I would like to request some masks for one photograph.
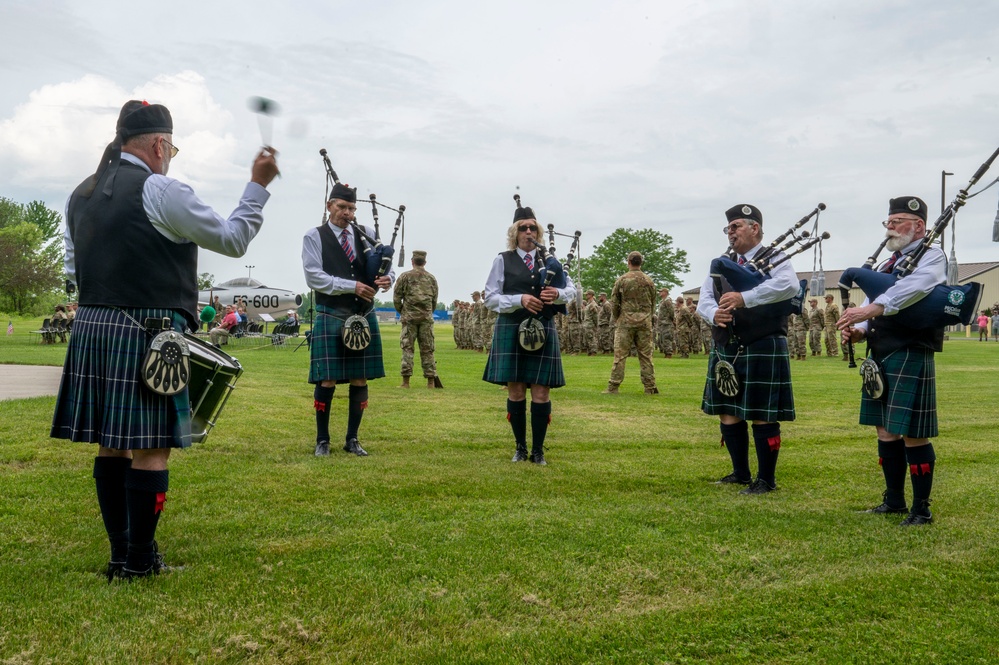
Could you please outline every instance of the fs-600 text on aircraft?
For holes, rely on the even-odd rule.
[[[261,314],[267,314],[276,319],[283,317],[290,308],[296,310],[302,303],[301,295],[282,289],[270,288],[249,277],[243,277],[230,280],[208,289],[199,292],[199,302],[204,303],[214,302],[214,297],[218,297],[222,306],[241,303],[245,305],[248,318],[253,321]]]

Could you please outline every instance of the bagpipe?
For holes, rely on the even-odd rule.
[[[404,213],[406,209],[406,205],[401,205],[397,208],[393,208],[375,200],[376,196],[373,192],[369,197],[371,202],[375,233],[373,237],[365,232],[355,219],[350,219],[350,224],[360,235],[362,241],[364,258],[364,271],[362,279],[368,286],[375,288],[375,280],[385,275],[390,271],[395,250],[394,246],[400,230],[404,225]],[[390,244],[385,246],[381,241],[379,228],[378,205],[398,213],[395,221]],[[341,184],[336,173],[333,169],[325,147],[320,151],[327,173],[326,194],[328,198],[331,186]],[[400,268],[403,264],[404,249],[400,255]],[[326,218],[324,214],[324,223]]]
[[[744,265],[739,265],[730,253],[712,260],[709,271],[720,293],[731,291],[743,292],[754,288],[770,277],[771,271],[794,256],[810,249],[830,237],[828,231],[814,237],[808,230],[796,234],[797,230],[827,207],[824,203],[819,203],[814,210],[802,218]],[[800,315],[807,292],[807,280],[800,280],[798,293],[786,303],[786,308],[778,312],[783,316],[794,314]],[[790,252],[795,245],[799,246]]]
[[[547,224],[549,243],[547,248],[535,238],[531,239],[541,260],[534,296],[539,298],[542,290],[549,287],[563,290],[568,285],[567,276],[563,265],[556,257],[554,224]],[[518,333],[518,340],[521,347],[528,351],[536,351],[545,345],[547,334],[541,319],[550,320],[557,313],[566,314],[566,305],[545,304],[539,314],[530,316],[520,323]],[[522,206],[519,194],[513,196],[516,203],[515,219],[526,219],[528,215],[533,216],[533,211]]]
[[[878,256],[887,243],[887,237],[861,267],[846,269],[841,276],[838,288],[846,290],[857,284],[871,302],[884,293],[898,281],[911,274],[932,244],[938,240],[955,216],[958,209],[966,203],[968,192],[988,170],[999,154],[998,149],[982,164],[966,185],[940,215],[914,251],[900,259],[892,272],[880,272],[873,270]],[[962,285],[937,285],[924,298],[892,315],[892,319],[901,325],[916,329],[962,324],[970,325],[977,312],[982,293],[982,284],[975,282]]]

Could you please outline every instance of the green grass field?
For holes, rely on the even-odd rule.
[[[872,429],[858,426],[859,376],[836,358],[792,363],[798,419],[784,425],[776,493],[751,497],[709,482],[730,471],[716,420],[699,412],[706,357],[655,361],[661,396],[644,396],[633,358],[620,396],[601,395],[611,367],[609,357],[567,357],[567,387],[554,391],[547,467],[509,463],[513,450],[502,389],[480,381],[485,355],[454,350],[450,326],[438,326],[438,366],[446,390],[398,389],[398,327],[386,326],[386,378],[373,382],[360,440],[372,456],[313,457],[314,420],[306,350],[242,347],[235,354],[247,370],[210,440],[171,457],[171,491],[157,537],[169,563],[185,565],[184,572],[110,586],[98,575],[109,554],[90,478],[95,447],[47,438],[54,397],[0,402],[0,662],[271,663],[381,662],[724,663],[993,663],[999,660],[999,485],[996,481],[996,384],[999,344],[956,339],[937,358],[941,430],[931,526],[902,530],[899,520],[856,513],[880,502],[883,487]],[[28,337],[31,322],[16,321],[16,335],[0,339],[0,363],[60,364],[66,346],[40,346]],[[346,416],[346,391],[337,390],[331,428],[342,432]]]

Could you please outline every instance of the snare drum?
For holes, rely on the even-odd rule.
[[[190,349],[190,381],[188,386],[192,415],[192,442],[199,443],[205,441],[220,415],[238,379],[243,372],[243,368],[236,359],[191,334],[184,334]]]

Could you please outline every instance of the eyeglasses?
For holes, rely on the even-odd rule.
[[[170,147],[170,155],[171,159],[176,157],[179,152],[179,149],[164,138],[162,142]]]
[[[352,204],[338,200],[335,205],[338,209],[345,210],[352,213],[356,211],[356,206]]]
[[[535,225],[522,225],[518,227],[518,232],[528,232],[528,231],[532,232],[537,233],[538,227]]]
[[[733,233],[737,231],[743,227],[749,226],[749,224],[735,223],[730,224],[730,225],[723,227],[723,234],[727,235]]]
[[[919,218],[897,218],[895,219],[890,219],[882,221],[881,223],[883,227],[888,228],[892,226],[897,226],[902,224],[906,222],[914,222],[922,220]]]

